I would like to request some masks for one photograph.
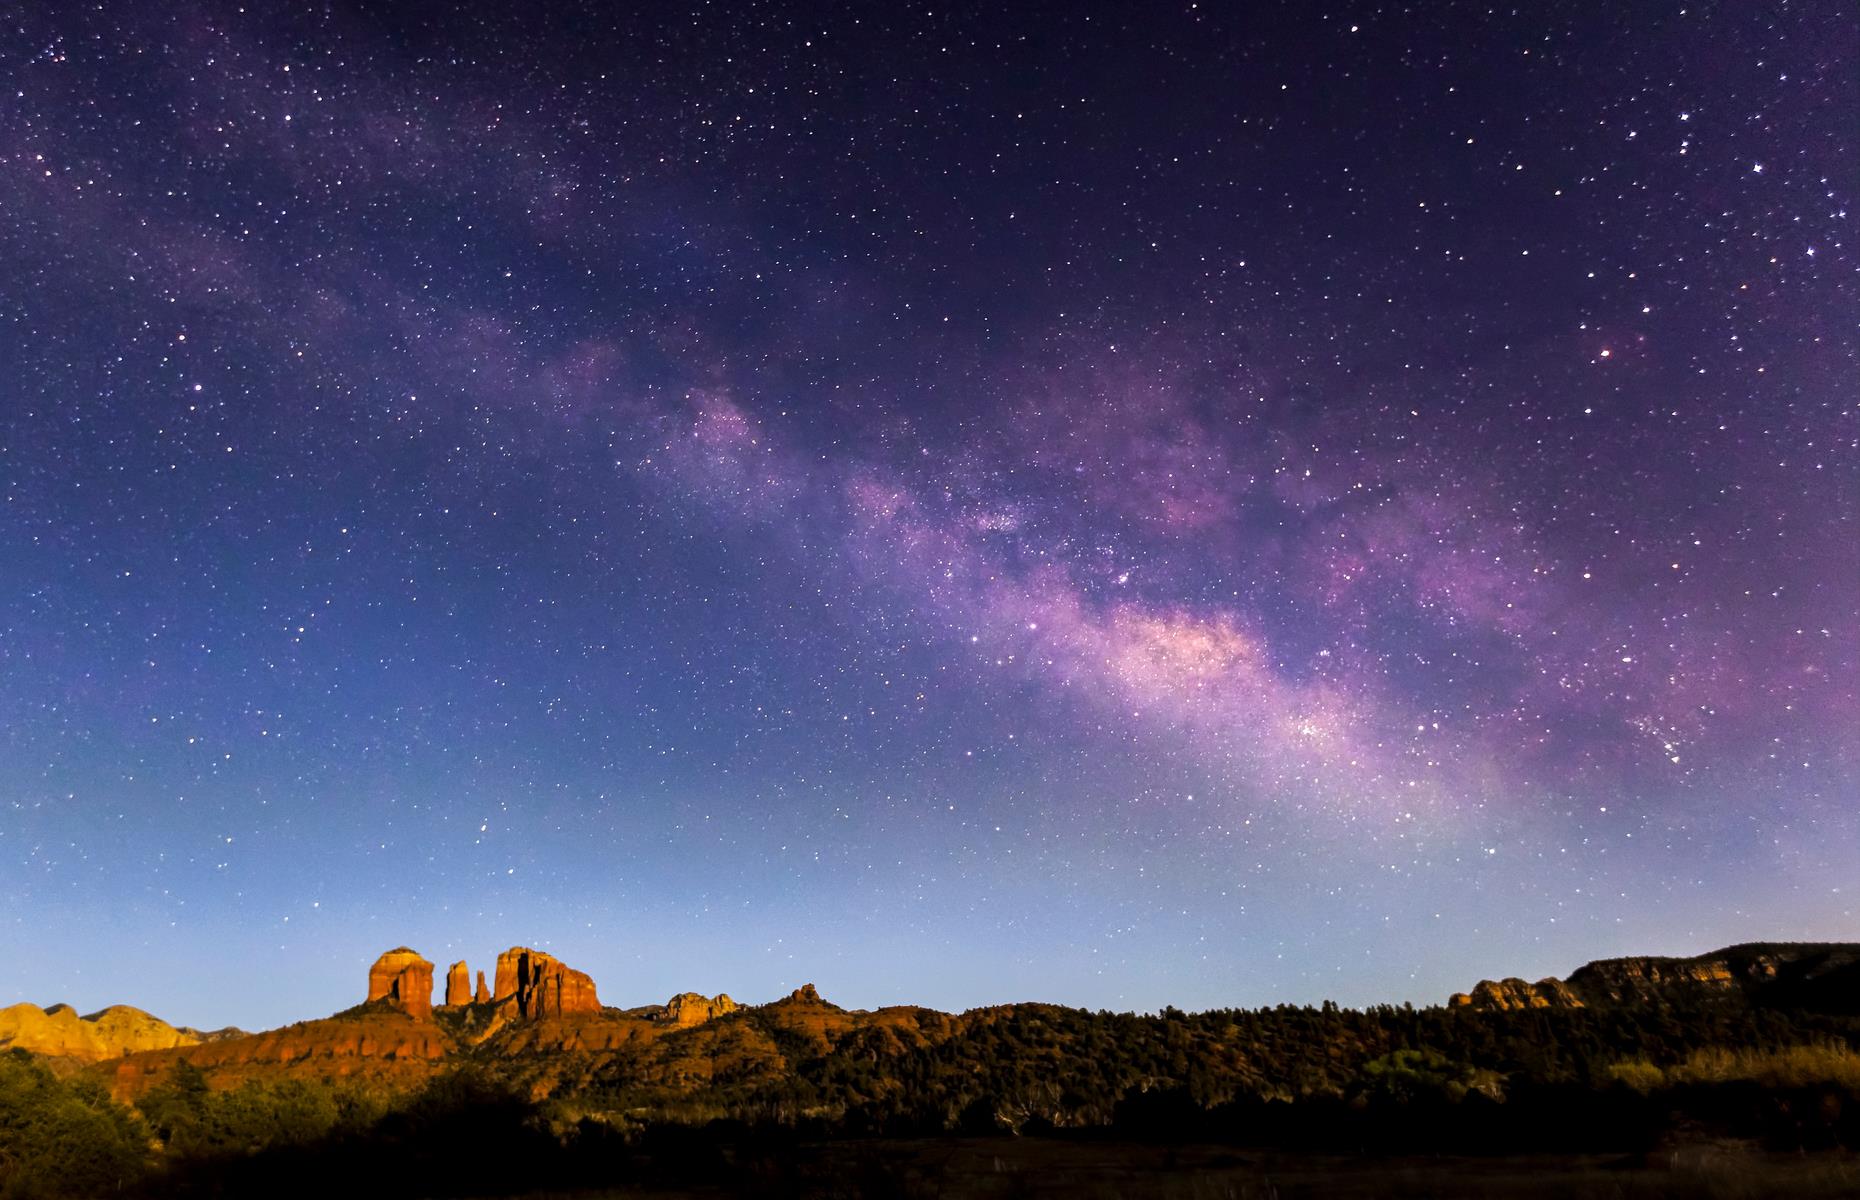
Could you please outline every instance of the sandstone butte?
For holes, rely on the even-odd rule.
[[[469,1004],[472,1000],[467,963],[462,960],[453,964],[448,971],[445,998],[445,1003],[448,1007]]]
[[[367,1001],[372,1002],[383,1000],[415,1017],[430,1016],[434,965],[407,947],[400,947],[380,955],[369,971]]]

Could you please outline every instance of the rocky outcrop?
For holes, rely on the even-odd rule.
[[[739,1007],[728,994],[720,994],[713,998],[708,998],[698,993],[683,993],[671,997],[655,1020],[673,1028],[690,1028],[734,1011]]]
[[[1505,1011],[1550,1008],[1585,1008],[1583,1000],[1564,982],[1555,978],[1547,978],[1533,984],[1516,977],[1498,981],[1482,981],[1469,993],[1454,994],[1449,1001],[1451,1007],[1468,1007],[1489,1011]]]
[[[514,996],[519,1013],[528,1018],[598,1012],[601,1008],[592,978],[585,973],[571,968],[549,954],[524,947],[512,947],[496,959],[494,1001],[498,1003]]]
[[[383,1001],[415,1017],[431,1016],[431,1000],[433,985],[433,965],[408,947],[399,947],[380,956],[369,969],[368,1002]]]
[[[450,1006],[461,1006],[471,1003],[472,997],[468,967],[466,962],[462,960],[453,964],[448,971],[445,998],[445,1005]]]
[[[1518,1009],[1650,1005],[1745,1004],[1811,1008],[1829,1011],[1860,1011],[1860,947],[1850,943],[1751,943],[1688,958],[1645,956],[1594,961],[1576,970],[1564,981],[1551,978],[1532,984],[1516,979],[1482,982],[1469,993],[1455,994],[1449,1005],[1496,1012]]]
[[[40,1054],[86,1062],[100,1061],[135,1052],[193,1045],[205,1040],[196,1032],[176,1028],[141,1010],[127,1006],[113,1006],[81,1018],[70,1005],[59,1004],[42,1009],[27,1002],[0,1009],[0,1050],[16,1048]]]
[[[476,974],[476,989],[472,1002],[480,1004],[489,1004],[494,997],[487,984],[484,972],[480,969]]]

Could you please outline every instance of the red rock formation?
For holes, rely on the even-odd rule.
[[[687,1028],[698,1025],[736,1010],[739,1006],[728,994],[720,994],[714,998],[707,998],[697,993],[682,993],[671,998],[656,1019],[675,1028]]]
[[[452,965],[448,972],[445,999],[446,1006],[462,1006],[471,1003],[471,991],[467,963],[461,960]]]
[[[407,947],[401,947],[385,953],[377,959],[369,971],[368,1001],[386,1000],[393,1006],[417,1017],[430,1016],[434,965]]]
[[[480,969],[476,974],[476,989],[473,1002],[481,1004],[490,1003],[493,998],[492,994],[487,984],[484,972]]]
[[[568,967],[551,955],[523,947],[514,947],[498,956],[496,963],[494,1000],[501,1001],[510,997],[516,997],[518,1011],[526,1018],[601,1011],[593,980],[586,974]]]

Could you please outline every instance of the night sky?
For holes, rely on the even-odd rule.
[[[794,5],[69,5],[43,0],[6,13],[0,43],[0,1002],[136,1003],[176,1022],[263,1027],[355,1004],[374,954],[404,942],[443,965],[529,943],[592,973],[607,1004],[643,1005],[688,988],[762,1002],[809,980],[847,1006],[1051,1001],[1112,1009],[1440,1000],[1485,976],[1560,974],[1590,958],[1860,934],[1860,267],[1849,214],[1860,173],[1860,26],[1847,3]]]

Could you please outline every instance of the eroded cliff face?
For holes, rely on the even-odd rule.
[[[462,960],[453,964],[448,971],[445,998],[445,1005],[450,1006],[458,1006],[471,1003],[472,997],[468,967],[466,962]]]
[[[593,980],[585,973],[569,967],[551,955],[525,947],[512,947],[496,959],[494,1003],[515,997],[518,1013],[527,1018],[598,1012],[602,1009]]]
[[[1711,1002],[1807,1004],[1846,1010],[1860,1004],[1860,948],[1846,943],[1743,944],[1688,958],[1644,956],[1593,961],[1573,971],[1566,981],[1550,978],[1531,984],[1518,979],[1480,982],[1471,992],[1452,995],[1449,1005],[1491,1011],[1538,1008],[1559,1008]]]
[[[384,1001],[416,1018],[431,1016],[434,965],[406,946],[383,953],[370,968],[367,998],[369,1002]]]

